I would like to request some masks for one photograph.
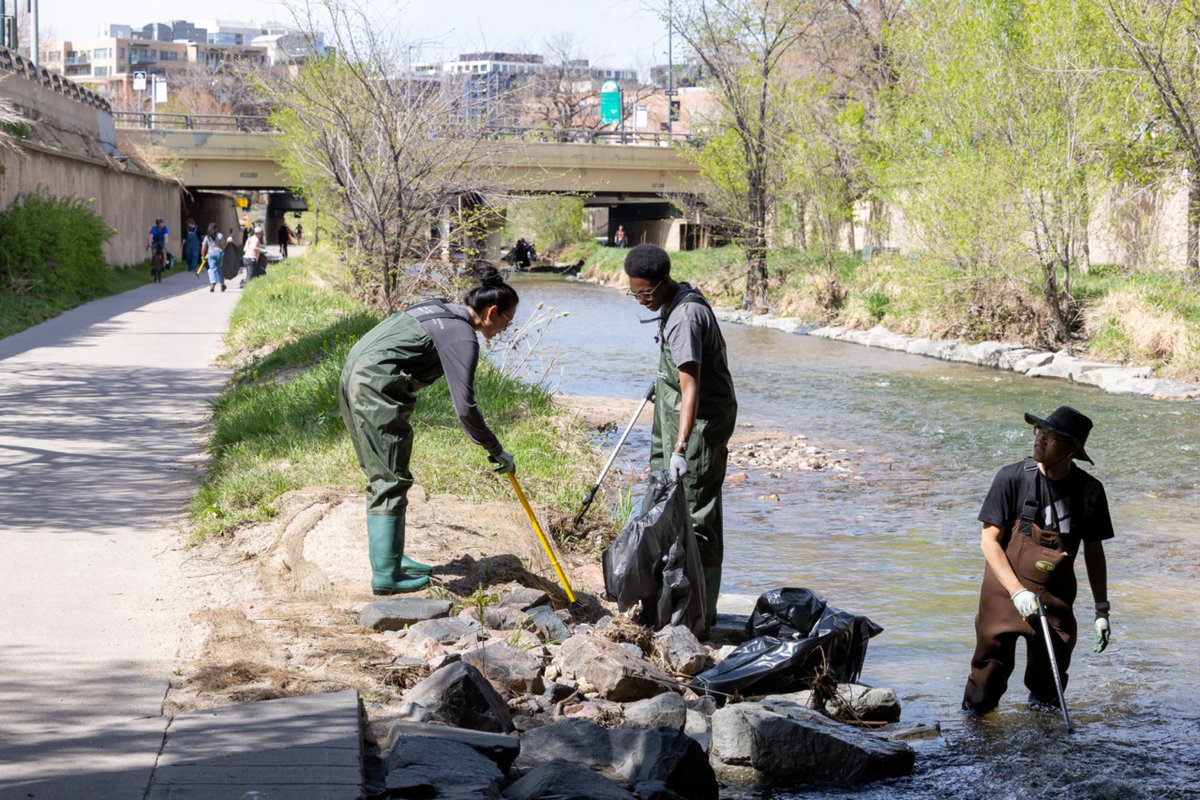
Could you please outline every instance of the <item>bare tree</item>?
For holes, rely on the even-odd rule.
[[[331,38],[332,52],[259,84],[275,109],[271,119],[282,131],[279,158],[301,192],[332,222],[354,282],[361,291],[389,310],[403,302],[417,284],[438,272],[433,255],[449,255],[456,249],[470,255],[470,240],[492,223],[484,197],[493,187],[482,130],[487,121],[463,112],[462,88],[452,82],[415,76],[409,66],[414,49],[392,34],[378,16],[339,0],[322,0],[311,5],[301,23],[307,31],[323,31]]]
[[[776,197],[772,190],[780,165],[777,161],[788,133],[781,113],[788,103],[780,91],[780,66],[785,54],[804,37],[827,5],[819,0],[684,0],[674,4],[674,21],[682,38],[711,75],[711,83],[721,104],[728,130],[736,141],[736,152],[722,157],[736,171],[736,181],[742,184],[739,204],[728,222],[734,225],[746,257],[746,286],[742,304],[746,308],[766,308],[769,272],[767,265],[767,226]],[[669,9],[659,6],[665,16]]]

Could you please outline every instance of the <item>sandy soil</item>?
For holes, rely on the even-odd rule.
[[[284,495],[276,503],[277,515],[269,522],[242,528],[198,545],[189,558],[188,588],[197,605],[180,654],[180,669],[167,696],[167,710],[172,712],[351,687],[370,697],[373,710],[393,711],[408,681],[401,678],[393,659],[409,654],[395,638],[359,626],[358,613],[372,600],[365,532],[365,511],[361,491],[320,485]],[[454,599],[513,582],[550,591],[558,608],[568,606],[552,567],[518,501],[476,504],[451,495],[432,496],[416,485],[409,494],[407,553],[435,567],[434,582],[423,595]],[[569,516],[534,507],[545,531],[572,532],[568,550],[559,549],[558,559],[582,604],[577,614],[592,619],[614,610],[604,601],[599,552],[611,530],[595,511],[577,530]],[[837,469],[837,460],[806,444],[804,437],[754,430],[738,434],[731,444],[731,481],[746,478],[734,469]],[[639,401],[558,395],[556,400],[590,425],[624,427]],[[641,421],[650,422],[649,405]]]

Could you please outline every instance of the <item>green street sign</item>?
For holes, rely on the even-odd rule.
[[[600,91],[601,124],[605,125],[618,123],[621,119],[621,89],[615,80],[607,80],[602,83]]]

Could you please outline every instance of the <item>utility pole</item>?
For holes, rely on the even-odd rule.
[[[39,42],[38,21],[38,0],[28,0],[28,7],[30,23],[30,59],[36,68],[39,64],[39,50],[40,46]]]
[[[668,62],[667,89],[668,111],[668,141],[673,141],[674,98],[673,67],[673,0],[669,0],[668,7]]]

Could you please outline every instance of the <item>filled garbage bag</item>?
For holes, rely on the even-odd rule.
[[[697,634],[703,630],[705,623],[705,585],[703,571],[683,488],[679,481],[669,481],[664,470],[648,475],[647,488],[639,509],[614,541],[602,554],[606,594],[622,612],[641,602],[638,622],[656,630],[669,625],[684,625]]]
[[[860,676],[870,638],[882,632],[883,628],[864,616],[851,614],[828,605],[823,597],[806,589],[782,588],[769,591],[760,596],[745,628],[750,637],[718,664],[694,677],[690,685],[696,690],[722,693],[763,694],[794,691],[810,687],[814,678],[827,673],[838,682],[854,682]]]

